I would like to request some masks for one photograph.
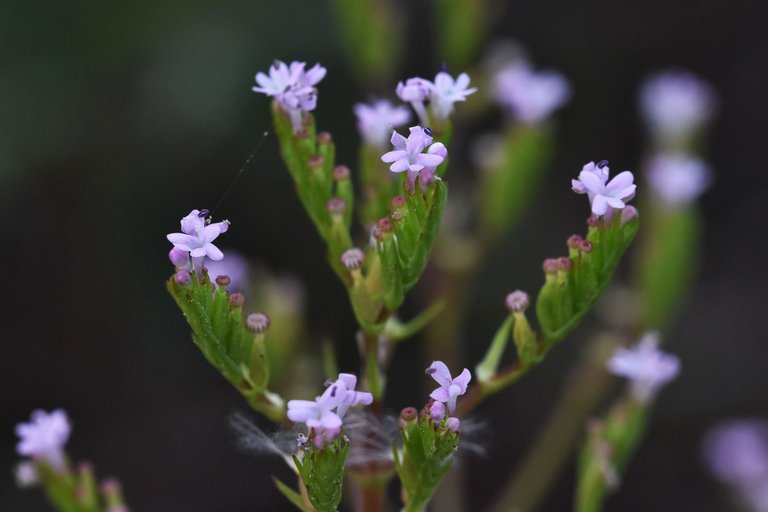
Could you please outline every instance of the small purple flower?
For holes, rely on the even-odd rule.
[[[351,374],[341,373],[336,381],[331,383],[323,394],[313,401],[301,400],[292,400],[288,402],[287,416],[291,421],[306,424],[308,428],[315,430],[315,445],[321,449],[326,443],[335,439],[340,433],[342,419],[348,408],[359,404],[368,405],[372,403],[373,399],[372,394],[365,392],[358,392],[354,390],[357,380],[355,376]]]
[[[189,252],[184,250],[178,249],[175,247],[170,250],[168,255],[170,262],[176,267],[181,270],[188,270],[192,267],[190,265]]]
[[[596,216],[602,216],[610,211],[623,209],[628,201],[634,198],[636,187],[633,174],[629,171],[622,172],[615,176],[612,180],[608,181],[609,175],[607,165],[594,164],[591,162],[585,165],[579,175],[578,180],[572,180],[572,189],[579,194],[588,194],[592,211]]]
[[[624,377],[630,380],[632,393],[636,399],[644,403],[650,401],[661,387],[676,376],[679,372],[679,360],[676,356],[665,353],[658,349],[659,340],[657,332],[649,332],[644,335],[634,348],[630,349],[620,348],[616,350],[607,365],[610,372],[616,375]]]
[[[437,401],[446,403],[450,414],[454,414],[455,411],[457,398],[465,393],[469,382],[471,378],[471,373],[466,367],[458,377],[452,378],[448,367],[441,361],[434,361],[425,372],[438,382],[441,385],[431,393],[430,397]]]
[[[15,470],[14,469],[16,484],[21,488],[28,488],[33,487],[40,483],[40,476],[34,463],[28,460],[24,460],[16,465]]]
[[[378,148],[385,148],[388,138],[393,128],[401,126],[407,123],[411,120],[411,113],[407,107],[401,106],[395,107],[389,100],[379,100],[371,104],[359,103],[354,106],[354,111],[358,121],[358,130],[366,145]]]
[[[768,423],[764,420],[752,420],[746,419],[732,421],[716,426],[707,433],[703,445],[703,451],[704,459],[709,469],[715,477],[724,482],[736,486],[751,486],[756,483],[763,483],[768,485]]]
[[[392,132],[391,142],[395,149],[384,154],[381,158],[382,162],[391,163],[390,170],[397,173],[407,171],[412,183],[422,170],[427,169],[433,175],[437,166],[443,163],[447,155],[447,150],[442,143],[432,143],[431,131],[418,126],[410,127],[410,133],[407,139],[396,132]],[[427,153],[421,153],[428,147]]]
[[[716,110],[717,103],[716,94],[710,85],[693,74],[678,70],[658,74],[649,78],[642,87],[640,95],[640,108],[651,129],[661,138],[673,138],[688,137],[710,121]]]
[[[708,165],[701,159],[680,154],[659,154],[652,159],[647,166],[646,177],[652,189],[669,207],[680,207],[688,205],[693,201],[711,185],[712,179],[712,173]]]
[[[396,88],[396,94],[402,101],[410,103],[416,112],[422,124],[428,124],[428,117],[424,107],[424,103],[430,96],[435,86],[431,81],[417,77],[407,79],[405,83],[399,82]]]
[[[212,242],[222,233],[226,232],[230,223],[226,221],[206,225],[205,216],[206,211],[193,210],[181,220],[181,233],[172,233],[167,235],[167,239],[173,244],[175,249],[189,253],[192,259],[192,269],[198,272],[202,270],[205,256],[215,261],[221,260],[224,255]]]
[[[441,122],[447,120],[449,116],[453,111],[453,103],[466,101],[466,97],[477,91],[476,87],[469,88],[470,78],[467,73],[461,73],[455,80],[447,73],[441,71],[436,75],[430,97],[430,109],[436,121]]]
[[[326,69],[317,64],[307,71],[305,69],[307,63],[294,61],[289,66],[280,61],[276,61],[269,69],[269,75],[259,72],[255,79],[259,86],[251,88],[255,92],[262,93],[275,98],[282,109],[289,113],[294,133],[298,133],[302,129],[303,112],[308,112],[315,109],[317,101],[317,90],[314,86],[322,80],[326,73]]]
[[[40,410],[33,411],[30,423],[21,423],[16,426],[16,433],[20,439],[16,449],[19,455],[29,457],[35,460],[42,461],[48,464],[57,471],[63,471],[66,465],[63,448],[69,437],[71,429],[66,413],[61,408],[50,413]]]
[[[570,88],[567,80],[560,74],[552,71],[534,72],[526,61],[519,60],[500,71],[493,80],[493,89],[496,100],[503,106],[511,110],[518,121],[527,124],[536,124],[547,118],[553,111],[563,105],[570,98]]]

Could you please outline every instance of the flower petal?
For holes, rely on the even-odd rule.
[[[447,365],[441,361],[433,361],[429,368],[427,369],[427,373],[434,379],[442,386],[446,386],[450,385],[451,381],[451,375]]]

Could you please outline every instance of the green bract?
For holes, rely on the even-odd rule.
[[[269,378],[269,365],[265,352],[264,337],[263,333],[254,333],[247,329],[243,321],[241,302],[233,301],[225,286],[214,287],[205,272],[200,280],[193,272],[187,284],[178,284],[173,276],[167,281],[167,288],[182,311],[192,330],[193,340],[210,363],[234,386],[243,394],[253,408],[274,421],[283,421],[285,417],[285,408],[283,400],[276,394],[267,389]]]

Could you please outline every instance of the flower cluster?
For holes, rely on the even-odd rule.
[[[666,205],[672,207],[684,207],[696,199],[710,186],[712,179],[712,173],[708,165],[700,158],[683,154],[658,154],[651,160],[646,168],[646,177],[654,193],[661,198]]]
[[[640,108],[647,122],[653,131],[661,138],[684,138],[689,136],[699,129],[709,121],[715,112],[717,102],[715,94],[710,85],[692,74],[681,71],[670,71],[651,77],[643,86],[640,96]]]
[[[392,133],[391,142],[395,150],[382,154],[381,161],[391,163],[390,170],[396,173],[407,171],[412,184],[418,177],[423,185],[427,185],[433,181],[437,166],[443,163],[447,156],[447,148],[441,143],[433,143],[432,131],[428,128],[423,128],[419,126],[410,127],[410,133],[407,139],[396,132]],[[423,153],[426,148],[427,152]]]
[[[661,387],[676,376],[679,372],[679,360],[676,356],[665,353],[658,349],[659,340],[658,333],[650,332],[644,335],[633,349],[619,348],[608,362],[608,370],[616,375],[630,379],[632,395],[639,401],[645,403],[649,402]]]
[[[66,413],[61,408],[48,413],[39,409],[33,412],[29,423],[21,423],[16,426],[16,433],[20,439],[16,449],[18,454],[49,465],[56,471],[64,471],[66,467],[65,455],[63,449],[69,437],[71,429]]]
[[[523,60],[519,60],[504,68],[493,79],[493,93],[496,99],[501,105],[510,110],[518,121],[525,124],[535,124],[544,120],[556,109],[563,105],[570,98],[570,88],[568,82],[561,74],[551,71],[535,72],[528,63]]]
[[[224,255],[212,242],[222,233],[226,232],[230,224],[227,220],[216,223],[209,223],[205,220],[209,210],[200,210],[194,209],[188,215],[181,219],[181,233],[168,233],[167,238],[174,246],[169,255],[170,261],[179,269],[185,271],[202,271],[204,264],[204,260],[206,256],[212,260],[217,261],[223,259]],[[192,263],[190,267],[190,256]]]
[[[261,72],[256,75],[255,80],[259,84],[251,89],[255,92],[262,93],[275,98],[279,106],[289,114],[294,133],[298,133],[302,129],[303,119],[303,113],[314,110],[317,103],[317,90],[314,86],[323,79],[326,73],[326,69],[318,64],[305,71],[306,63],[293,61],[289,66],[281,61],[275,61],[269,70],[269,76]]]
[[[469,370],[464,368],[461,374],[453,379],[446,364],[441,361],[435,361],[427,368],[426,373],[432,377],[440,386],[430,393],[430,397],[435,401],[430,408],[430,415],[434,421],[441,421],[445,415],[446,407],[450,416],[446,421],[446,427],[453,431],[457,431],[460,426],[460,420],[454,416],[456,409],[457,398],[466,393],[468,384],[471,379],[471,374]]]
[[[359,103],[354,106],[354,112],[357,118],[359,131],[366,145],[377,148],[381,148],[385,147],[389,136],[395,127],[401,126],[407,123],[411,120],[411,113],[406,106],[394,106],[389,100],[378,100],[371,104]]]
[[[470,78],[468,74],[462,73],[455,79],[448,73],[441,71],[436,74],[434,81],[430,81],[419,77],[410,78],[404,82],[399,82],[396,88],[396,93],[401,100],[410,103],[413,107],[423,125],[428,125],[431,120],[438,124],[445,122],[453,111],[455,102],[466,101],[466,97],[477,91],[476,87],[469,88]],[[424,101],[429,101],[431,118],[427,113],[424,105]]]
[[[356,405],[370,405],[374,399],[371,393],[355,391],[357,380],[356,376],[348,373],[340,373],[336,381],[329,384],[325,392],[313,401],[303,400],[289,400],[287,415],[290,420],[297,423],[303,423],[310,429],[314,431],[314,443],[317,448],[321,448],[336,438],[340,434],[343,417],[349,408]]]
[[[607,161],[603,160],[597,164],[590,162],[584,165],[577,179],[572,181],[572,190],[579,194],[587,194],[591,205],[592,213],[598,216],[603,216],[615,210],[620,210],[625,208],[627,202],[634,197],[636,188],[634,181],[634,175],[629,171],[623,171],[609,181],[610,174]]]

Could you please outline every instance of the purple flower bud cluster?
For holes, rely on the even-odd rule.
[[[446,421],[446,427],[453,431],[458,431],[460,424],[460,420],[454,416],[456,409],[457,398],[466,393],[468,385],[471,379],[471,374],[469,370],[464,368],[461,374],[455,378],[452,378],[450,371],[445,363],[441,361],[435,361],[426,369],[426,373],[432,377],[441,386],[432,391],[430,396],[434,401],[429,410],[430,415],[435,422],[442,420],[445,416],[446,410],[450,416]]]
[[[226,232],[230,224],[227,220],[216,223],[207,223],[206,218],[208,210],[191,210],[188,215],[181,219],[181,233],[168,233],[167,238],[174,246],[169,255],[169,259],[180,270],[201,272],[204,266],[204,260],[206,256],[212,260],[217,261],[223,259],[224,255],[212,242],[222,233]],[[189,263],[190,256],[192,262],[191,267]]]
[[[577,179],[572,180],[572,190],[579,194],[587,194],[591,205],[592,213],[597,216],[610,216],[614,210],[623,210],[628,202],[634,197],[636,189],[633,172],[627,171],[621,172],[609,181],[609,173],[608,162],[604,160],[597,164],[590,162],[584,165]]]
[[[656,332],[647,332],[632,349],[618,348],[607,364],[610,373],[630,379],[632,395],[639,401],[645,403],[653,399],[659,389],[675,377],[679,372],[680,365],[679,360],[676,356],[658,350],[659,338]]]
[[[373,401],[372,393],[355,391],[357,380],[356,375],[345,373],[340,373],[336,381],[330,383],[324,393],[313,401],[303,400],[289,400],[287,415],[290,420],[297,423],[303,423],[314,432],[314,443],[317,448],[321,448],[338,437],[341,431],[342,419],[349,408],[356,405],[370,405]]]
[[[306,63],[293,61],[289,66],[281,61],[275,61],[269,70],[269,75],[259,72],[254,79],[259,84],[251,89],[255,92],[261,93],[274,98],[282,109],[288,113],[290,117],[294,133],[298,133],[302,129],[303,121],[303,113],[314,110],[317,103],[317,90],[314,86],[323,79],[326,73],[326,69],[318,64],[305,71]]]
[[[407,139],[396,132],[392,132],[391,143],[395,149],[382,155],[381,160],[386,163],[391,163],[390,170],[396,173],[407,171],[411,184],[414,184],[417,176],[423,185],[429,185],[434,179],[437,167],[444,162],[448,154],[446,147],[441,143],[433,143],[432,131],[428,128],[423,128],[419,126],[410,127],[410,133]],[[422,152],[426,149],[426,153]]]
[[[413,107],[423,125],[429,124],[430,119],[424,105],[424,101],[429,101],[431,120],[439,124],[447,121],[454,108],[454,103],[466,101],[466,97],[477,91],[476,87],[469,88],[470,78],[468,74],[462,73],[455,79],[448,73],[442,71],[436,74],[434,81],[430,81],[419,77],[410,78],[403,82],[399,82],[396,88],[396,93],[401,100],[410,103]]]
[[[535,72],[528,63],[523,60],[518,60],[504,68],[493,78],[493,94],[497,101],[504,107],[511,111],[518,121],[525,124],[536,124],[546,119],[552,112],[566,103],[570,96],[570,87],[567,80],[560,74],[552,71]]]

